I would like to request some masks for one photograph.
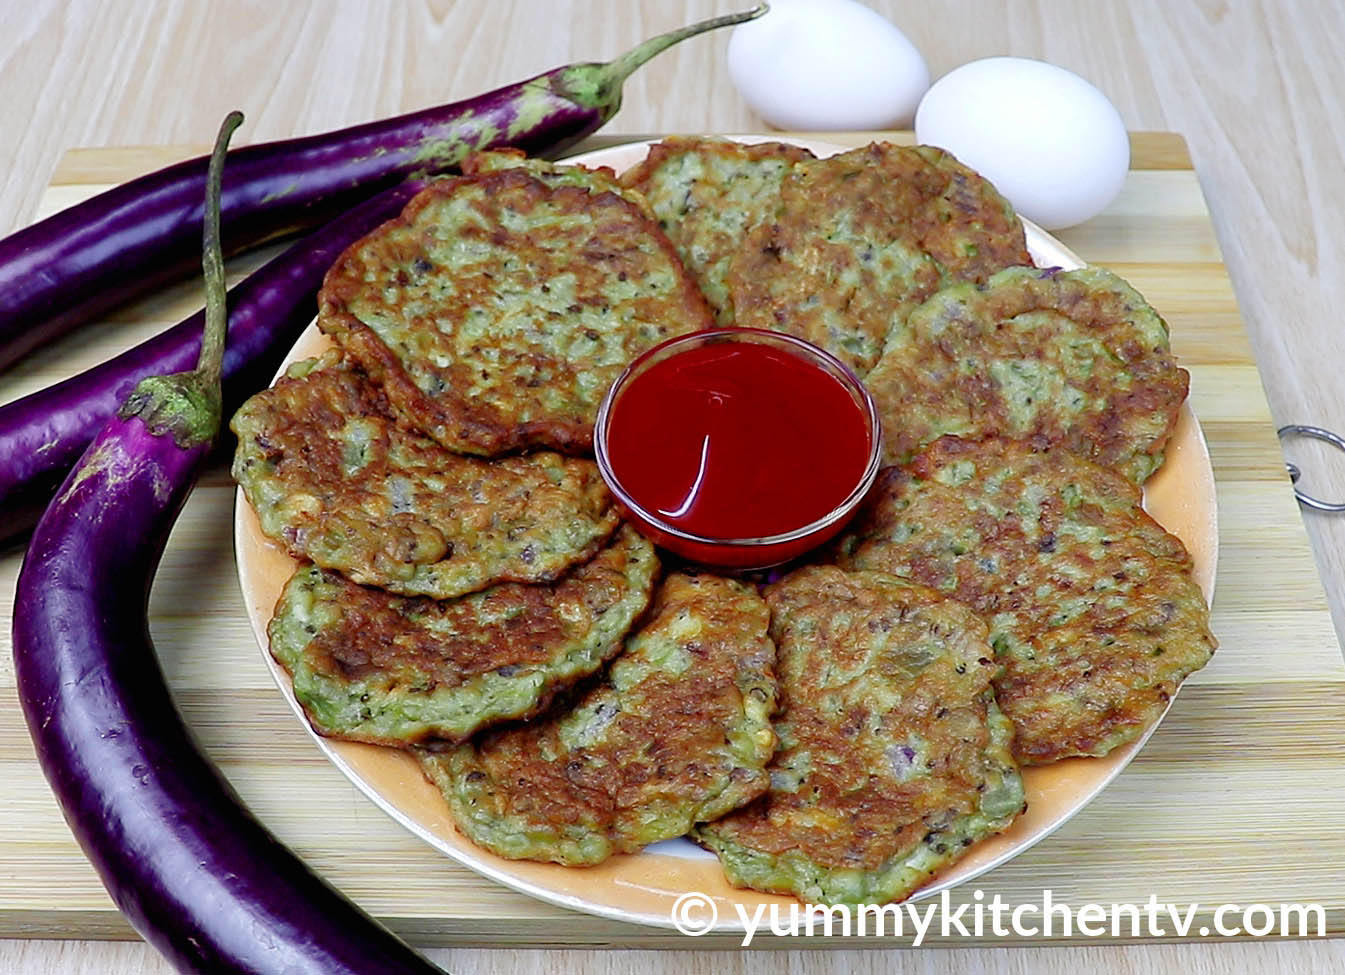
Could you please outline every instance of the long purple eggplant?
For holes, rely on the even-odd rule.
[[[57,384],[0,407],[0,509],[0,545],[18,537],[33,527],[71,467],[141,379],[188,370],[199,356],[204,315],[203,311],[116,357]],[[281,358],[316,312],[316,295],[326,271],[345,248],[396,214],[425,182],[407,181],[381,193],[299,241],[243,281],[229,293],[229,329],[223,365],[224,403],[229,414],[248,396],[266,384]]]
[[[101,430],[38,525],[19,577],[14,616],[14,656],[19,697],[41,764],[69,824],[121,911],[182,972],[263,975],[430,975],[439,971],[308,870],[249,814],[216,769],[197,750],[170,697],[148,630],[147,605],[150,586],[168,535],[220,428],[222,359],[226,330],[223,260],[218,241],[219,178],[229,134],[242,118],[234,112],[222,128],[210,171],[205,224],[206,326],[197,370],[142,381],[117,416]]]
[[[746,13],[716,18],[652,38],[612,62],[571,65],[459,102],[315,136],[256,145],[233,152],[221,206],[225,253],[235,253],[262,241],[316,225],[404,178],[443,172],[457,165],[471,150],[510,145],[536,155],[555,155],[597,129],[619,110],[624,79],[658,53],[691,36],[758,16],[767,9],[764,4]],[[189,272],[198,253],[206,161],[200,157],[160,170],[102,193],[0,240],[0,370],[40,345],[126,301]]]

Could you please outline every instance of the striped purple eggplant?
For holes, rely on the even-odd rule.
[[[141,379],[188,370],[199,356],[204,315],[201,311],[138,346],[62,382],[0,407],[0,511],[0,544],[31,530],[71,467]],[[407,181],[381,193],[289,247],[230,291],[228,339],[223,365],[224,402],[228,413],[268,381],[281,359],[316,313],[316,296],[326,271],[345,248],[396,214],[425,182]]]
[[[652,38],[611,62],[568,65],[463,101],[315,136],[256,145],[232,152],[221,205],[225,252],[236,253],[265,240],[316,225],[403,179],[448,171],[473,150],[510,145],[536,155],[554,156],[601,126],[620,108],[623,81],[637,68],[668,47],[694,35],[761,15],[765,4],[745,13],[716,18]],[[0,240],[0,369],[42,344],[132,298],[189,272],[199,252],[206,159],[198,158],[169,167],[107,191]]]
[[[318,878],[250,815],[218,771],[200,754],[173,703],[148,632],[148,592],[170,530],[219,432],[222,407],[220,379],[226,333],[223,260],[218,243],[218,176],[229,134],[242,118],[234,112],[222,128],[207,183],[206,247],[207,314],[197,369],[143,380],[117,415],[104,425],[38,524],[19,577],[13,624],[16,687],[36,753],[70,827],[111,895],[133,926],[182,972],[239,975],[433,975],[440,971]]]

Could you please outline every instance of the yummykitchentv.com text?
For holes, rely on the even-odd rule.
[[[880,905],[743,904],[718,900],[695,890],[679,896],[670,913],[670,921],[680,933],[695,937],[717,930],[743,931],[742,947],[749,947],[758,934],[794,937],[911,937],[913,946],[919,946],[928,938],[995,938],[1104,937],[1133,939],[1175,937],[1325,937],[1326,911],[1320,904],[1224,904],[1202,910],[1201,904],[1161,902],[1153,895],[1144,903],[1083,904],[1078,907],[1056,900],[1050,890],[1043,890],[1040,902],[1010,904],[998,894],[988,897],[977,888],[971,901],[954,906],[947,891],[927,901]],[[1208,923],[1196,923],[1203,915]]]

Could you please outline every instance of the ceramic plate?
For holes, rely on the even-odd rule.
[[[582,868],[503,859],[475,846],[455,829],[446,804],[410,756],[396,749],[323,738],[309,730],[318,748],[379,807],[438,851],[489,878],[547,902],[609,918],[671,928],[670,912],[679,895],[694,890],[714,898],[719,920],[714,930],[740,931],[735,901],[753,915],[758,904],[793,904],[792,898],[730,888],[716,858],[683,839],[656,844],[637,854],[616,856],[598,866]],[[1005,833],[979,842],[960,860],[931,879],[912,899],[924,898],[975,877],[1034,845],[1076,814],[1132,760],[1152,731],[1102,758],[1073,759],[1023,770],[1029,810]],[[1203,435],[1189,405],[1183,406],[1161,470],[1145,484],[1145,504],[1149,513],[1184,542],[1194,559],[1196,579],[1208,600],[1212,598],[1218,543],[1214,478]],[[255,515],[239,490],[235,518],[236,557],[246,609],[265,658],[279,688],[306,729],[309,725],[293,696],[288,676],[267,651],[266,626],[282,588],[298,564],[260,533]],[[1084,261],[1041,229],[1024,220],[1028,247],[1038,266],[1080,267]],[[639,142],[612,147],[567,160],[621,171],[643,159],[649,143]],[[280,369],[328,349],[328,340],[312,325],[301,337]],[[809,140],[791,140],[825,157],[846,147]],[[740,136],[746,142],[779,138],[774,136]]]

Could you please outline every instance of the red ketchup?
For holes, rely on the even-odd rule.
[[[733,568],[759,568],[784,562],[827,540],[839,530],[877,473],[878,423],[867,393],[854,375],[827,353],[790,335],[749,329],[723,329],[678,337],[641,356],[613,386],[598,420],[597,453],[604,476],[627,516],[656,543],[695,562]]]

